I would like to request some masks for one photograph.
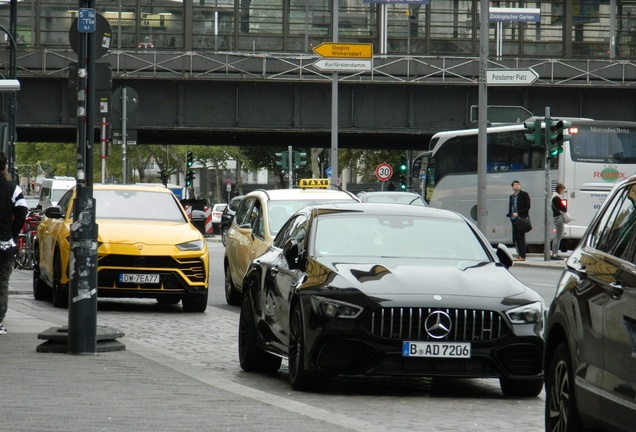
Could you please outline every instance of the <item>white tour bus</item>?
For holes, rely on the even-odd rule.
[[[614,183],[636,172],[636,122],[603,121],[588,119],[568,119],[573,124],[569,129],[570,141],[564,143],[563,152],[550,160],[550,175],[552,191],[557,182],[565,184],[568,209],[573,221],[566,225],[564,238],[561,244],[563,250],[571,249],[577,244],[594,215],[601,205]],[[491,243],[512,244],[511,223],[507,217],[508,197],[512,193],[511,182],[515,179],[520,180],[522,189],[530,193],[532,206],[530,214],[534,229],[526,237],[529,245],[544,245],[545,197],[545,150],[541,147],[534,147],[524,138],[528,130],[521,124],[487,127],[487,221],[485,234]],[[430,141],[429,150],[418,155],[413,162],[413,177],[421,177],[425,200],[433,207],[453,210],[477,222],[477,175],[478,129],[463,130],[436,133]],[[553,232],[551,212],[548,219]]]

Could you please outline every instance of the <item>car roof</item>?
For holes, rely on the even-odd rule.
[[[350,192],[332,189],[272,189],[270,190],[255,190],[246,195],[247,196],[257,195],[261,194],[266,196],[267,200],[274,201],[278,201],[303,199],[351,199],[352,201],[359,202],[358,198]]]
[[[430,207],[414,206],[410,206],[402,204],[388,203],[366,203],[363,205],[344,203],[336,204],[324,204],[312,206],[308,208],[312,212],[323,213],[334,212],[359,212],[380,215],[418,216],[422,217],[441,218],[451,220],[465,220],[464,217],[453,211]]]
[[[118,190],[123,191],[127,190],[136,191],[143,191],[161,193],[173,193],[170,189],[163,187],[163,185],[157,186],[140,185],[128,184],[94,184],[92,189],[99,190]]]
[[[358,194],[359,196],[368,195],[372,195],[376,196],[383,195],[394,196],[398,195],[407,196],[415,196],[420,197],[420,195],[414,192],[406,191],[363,191]]]

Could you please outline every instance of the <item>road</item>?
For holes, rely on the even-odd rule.
[[[351,377],[335,379],[327,392],[315,394],[292,391],[287,381],[287,366],[285,361],[278,374],[266,375],[245,373],[240,368],[237,357],[237,334],[238,308],[226,305],[223,290],[222,258],[223,246],[219,243],[210,243],[212,284],[208,310],[202,314],[185,314],[179,305],[159,305],[153,300],[124,300],[100,299],[98,303],[98,325],[112,327],[126,333],[126,339],[173,359],[176,369],[193,377],[237,394],[312,417],[321,419],[341,428],[364,431],[434,431],[543,431],[544,393],[537,398],[523,399],[505,398],[500,390],[498,381],[493,379],[449,380],[418,378],[395,379]],[[55,324],[67,325],[67,311],[53,308],[48,302],[35,301],[30,294],[11,295],[11,306],[31,313],[35,311]],[[553,285],[560,273],[555,270],[531,268],[517,268],[514,272],[518,278],[540,291],[546,297],[553,295]],[[15,271],[12,283],[30,284],[30,272]]]

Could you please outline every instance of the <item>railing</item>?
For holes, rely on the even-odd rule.
[[[278,81],[331,81],[332,73],[320,71],[313,65],[320,57],[315,55],[301,54],[218,52],[124,51],[109,51],[98,62],[111,62],[114,78],[234,80],[247,81],[273,80]],[[369,71],[338,74],[338,79],[343,82],[477,85],[479,78],[479,57],[450,57],[387,55],[376,55],[373,59],[373,68]],[[636,62],[625,60],[573,60],[505,58],[488,60],[488,69],[532,69],[541,77],[532,85],[566,87],[576,86],[591,87],[623,87],[636,85]],[[77,56],[70,50],[46,50],[18,51],[17,60],[18,78],[43,76],[67,77],[69,63],[77,62]],[[8,59],[0,59],[0,68],[8,72]]]

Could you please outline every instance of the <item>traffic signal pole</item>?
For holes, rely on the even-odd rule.
[[[551,259],[550,254],[550,240],[551,224],[550,220],[551,206],[551,184],[550,161],[550,151],[551,129],[552,121],[550,117],[550,107],[545,107],[545,133],[544,137],[545,147],[545,153],[544,157],[545,163],[545,201],[544,224],[544,260],[548,261]]]

